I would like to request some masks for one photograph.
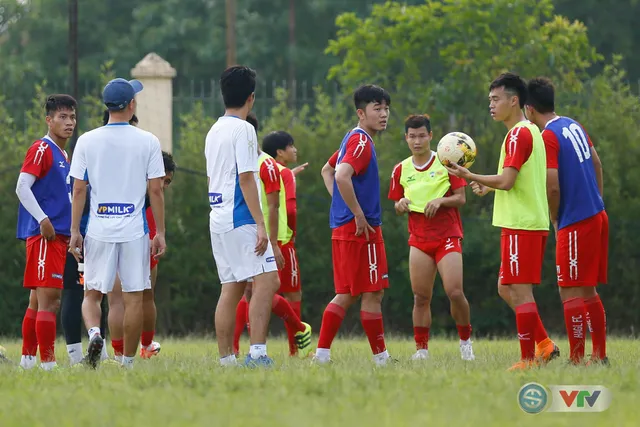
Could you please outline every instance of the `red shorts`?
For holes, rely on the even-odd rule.
[[[376,292],[389,287],[387,261],[384,241],[380,238],[369,242],[342,240],[332,240],[332,252],[335,290],[336,294],[349,294],[357,296],[363,293]]]
[[[48,241],[40,235],[29,237],[26,241],[26,263],[24,275],[24,282],[23,287],[31,289],[41,287],[63,289],[63,276],[65,268],[69,240],[68,236],[56,235],[56,240]]]
[[[609,224],[608,217],[605,210],[593,216],[558,230],[557,234],[556,263],[558,285],[562,287],[595,286],[599,283],[607,283]]]
[[[439,263],[442,258],[447,254],[456,252],[462,254],[461,237],[451,237],[439,240],[426,241],[426,240],[410,235],[408,243],[410,247],[415,247],[429,256],[434,259],[436,263]]]
[[[547,232],[521,230],[511,230],[503,229],[501,239],[501,263],[499,276],[501,285],[520,284],[540,284],[541,280],[541,273],[547,236]]]
[[[301,285],[300,274],[297,255],[293,241],[291,241],[284,245],[279,245],[280,248],[285,261],[284,268],[278,271],[281,284],[278,293],[292,293],[301,291]]]

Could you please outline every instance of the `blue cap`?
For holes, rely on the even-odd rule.
[[[107,83],[103,90],[103,101],[104,103],[110,111],[116,111],[123,110],[134,98],[136,94],[143,90],[143,84],[137,80],[128,81],[122,78],[116,78]]]

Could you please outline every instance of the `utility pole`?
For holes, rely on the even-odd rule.
[[[296,92],[296,80],[295,57],[295,48],[296,44],[295,29],[296,25],[295,0],[289,0],[289,68],[288,72],[289,88],[289,104],[291,108],[295,108]]]
[[[70,70],[69,93],[79,102],[78,85],[78,0],[68,0],[68,42],[69,66]],[[74,150],[78,136],[78,126],[76,126],[69,147],[70,153]]]
[[[237,64],[236,47],[236,0],[226,0],[226,41],[227,63],[227,67],[229,67]]]

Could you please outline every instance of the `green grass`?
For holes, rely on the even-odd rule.
[[[333,364],[329,366],[311,366],[309,361],[286,358],[286,343],[282,340],[270,340],[268,349],[278,365],[272,369],[223,369],[218,366],[214,342],[210,340],[163,340],[162,355],[148,361],[137,360],[134,371],[125,371],[116,366],[104,366],[96,371],[66,368],[65,347],[61,341],[56,349],[62,368],[51,373],[36,369],[24,372],[15,367],[0,364],[0,426],[67,426],[108,427],[146,425],[167,426],[323,426],[444,426],[449,422],[466,426],[604,426],[608,427],[637,426],[637,409],[640,396],[640,341],[613,339],[607,344],[612,367],[579,368],[567,365],[564,360],[568,350],[564,340],[558,340],[564,356],[544,368],[511,374],[505,371],[519,356],[517,341],[477,340],[474,345],[477,361],[464,363],[460,360],[457,341],[435,340],[430,341],[431,359],[425,363],[413,363],[408,360],[414,349],[411,341],[390,338],[388,345],[391,354],[400,360],[398,364],[383,368],[374,368],[366,339],[337,340],[333,348]],[[530,380],[544,384],[604,385],[614,393],[610,409],[601,413],[544,413],[534,416],[523,413],[517,403],[517,391]],[[19,361],[20,343],[4,341],[8,358]]]

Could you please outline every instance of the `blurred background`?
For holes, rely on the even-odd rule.
[[[599,288],[607,311],[609,331],[622,336],[636,336],[640,318],[640,188],[637,161],[640,157],[640,27],[635,24],[640,12],[640,0],[583,0],[445,0],[439,1],[285,0],[0,0],[0,195],[0,336],[18,336],[29,293],[22,287],[24,244],[14,238],[18,203],[14,187],[27,146],[46,133],[43,104],[47,93],[70,93],[79,100],[78,135],[101,125],[103,107],[100,96],[103,85],[112,77],[139,78],[146,84],[139,101],[140,127],[155,133],[180,167],[166,196],[168,253],[160,262],[157,295],[159,335],[210,334],[219,285],[209,243],[207,194],[203,151],[205,134],[223,110],[217,80],[226,66],[239,63],[253,67],[258,73],[255,110],[261,123],[260,137],[273,130],[286,130],[295,137],[299,160],[310,164],[298,177],[298,248],[302,275],[303,317],[318,329],[324,307],[333,295],[330,232],[328,225],[329,200],[319,171],[356,121],[350,93],[364,82],[385,86],[392,98],[390,126],[376,141],[381,173],[385,233],[391,286],[383,301],[387,332],[410,335],[412,298],[409,282],[406,218],[394,216],[393,203],[386,199],[392,167],[410,154],[403,139],[403,118],[410,113],[431,114],[435,141],[453,129],[474,137],[479,153],[473,169],[484,173],[495,171],[505,128],[488,117],[488,83],[501,72],[514,71],[527,78],[544,74],[557,84],[557,113],[574,117],[585,126],[603,161],[605,178],[605,201],[611,222],[609,284]],[[499,230],[491,227],[492,196],[481,199],[469,192],[463,209],[465,291],[471,305],[475,336],[498,336],[514,333],[513,314],[497,295],[496,285],[499,262]],[[546,328],[561,334],[565,326],[556,284],[553,232],[547,245],[542,285],[535,292]],[[432,305],[434,335],[456,335],[447,300],[438,279]],[[347,333],[360,328],[357,310],[352,310],[342,331]],[[277,319],[271,322],[275,333],[283,329]]]

